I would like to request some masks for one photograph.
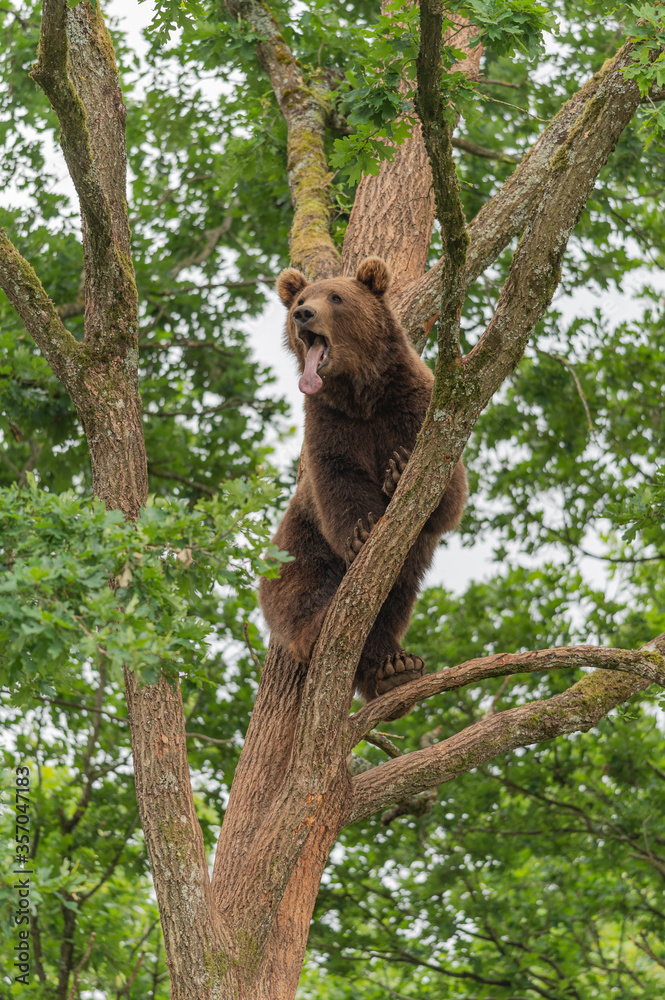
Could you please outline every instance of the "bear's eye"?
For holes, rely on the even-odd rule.
[[[304,299],[302,298],[301,297],[298,301],[297,305],[300,306],[304,304]]]
[[[341,304],[342,302],[342,298],[338,295],[333,293],[330,297],[330,301],[337,304]]]

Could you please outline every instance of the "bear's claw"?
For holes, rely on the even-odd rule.
[[[417,679],[423,675],[425,664],[423,660],[416,655],[400,651],[388,657],[377,673],[376,690],[378,695],[383,694],[395,687]]]
[[[394,457],[389,460],[389,466],[386,470],[384,478],[383,491],[390,497],[392,497],[402,474],[410,457],[410,452],[406,449],[402,447],[393,453]]]
[[[365,529],[362,519],[358,519],[357,523],[354,529],[353,535],[348,537],[346,549],[346,560],[347,568],[351,565],[367,540],[376,523],[374,517],[373,513],[369,512],[368,519],[369,529]]]

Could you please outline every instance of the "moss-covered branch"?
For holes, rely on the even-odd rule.
[[[111,243],[111,212],[109,203],[94,165],[86,118],[86,109],[71,79],[67,30],[68,8],[66,0],[44,0],[37,63],[31,74],[36,83],[44,90],[58,119],[60,127],[60,141],[68,168],[80,200],[81,210],[96,254],[104,255]]]
[[[69,7],[65,0],[43,0],[38,62],[31,75],[45,92],[58,118],[62,150],[79,198],[82,219],[85,283],[85,340],[90,346],[116,350],[121,355],[138,346],[138,304],[130,251],[130,236],[126,199],[126,166],[125,111],[111,39],[104,23],[99,3],[83,0],[75,7]]]
[[[330,235],[331,208],[330,191],[330,174],[324,148],[324,138],[329,105],[325,89],[315,84],[306,84],[297,63],[279,30],[278,24],[267,6],[254,0],[227,0],[225,5],[232,17],[245,19],[262,40],[257,44],[257,56],[269,79],[287,127],[287,176],[294,212],[290,235],[290,257],[293,265],[302,269],[310,280],[333,276],[339,271],[339,254]]]
[[[507,711],[488,715],[459,733],[440,743],[384,763],[352,779],[354,797],[348,823],[358,821],[391,804],[450,780],[512,749],[549,740],[567,733],[587,731],[612,709],[649,685],[649,679],[631,677],[600,670],[585,677],[566,691],[547,700],[529,703]],[[660,636],[641,651],[645,665],[659,663],[658,673],[662,678],[662,665],[665,652],[665,636]],[[615,670],[627,669],[626,651],[604,650],[603,666],[613,665]],[[638,667],[639,655],[633,653],[632,667]]]
[[[466,377],[482,379],[484,405],[519,361],[535,326],[548,307],[560,279],[561,262],[570,236],[585,206],[599,173],[613,151],[622,132],[632,118],[641,100],[637,84],[625,78],[621,70],[632,62],[633,43],[627,43],[602,71],[597,86],[591,88],[584,103],[584,110],[550,161],[537,201],[514,256],[509,275],[490,324],[465,361]]]
[[[70,391],[82,358],[82,347],[64,326],[55,306],[46,293],[34,269],[12,244],[4,230],[0,229],[0,285],[28,331],[56,375]]]
[[[443,5],[440,0],[420,0],[420,43],[417,61],[417,86],[415,106],[421,122],[423,136],[431,167],[437,214],[441,227],[444,265],[441,272],[442,286],[439,326],[439,358],[442,363],[454,360],[460,355],[459,342],[460,320],[465,294],[464,272],[469,241],[453,154],[451,122],[445,108],[441,86],[442,75]]]

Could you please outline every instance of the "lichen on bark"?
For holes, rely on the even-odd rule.
[[[255,0],[226,0],[225,7],[234,18],[241,17],[249,23],[259,36],[257,55],[268,77],[287,127],[287,177],[294,213],[289,239],[291,261],[294,266],[301,268],[310,280],[333,276],[339,272],[339,253],[330,234],[331,209],[330,190],[331,175],[328,167],[324,144],[329,103],[326,92],[316,79],[309,85],[304,79],[300,68],[280,32],[277,22],[268,6]]]

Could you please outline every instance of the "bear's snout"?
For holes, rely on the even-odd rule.
[[[306,305],[304,305],[296,309],[293,314],[294,321],[300,326],[305,325],[313,320],[316,315],[316,310]]]

